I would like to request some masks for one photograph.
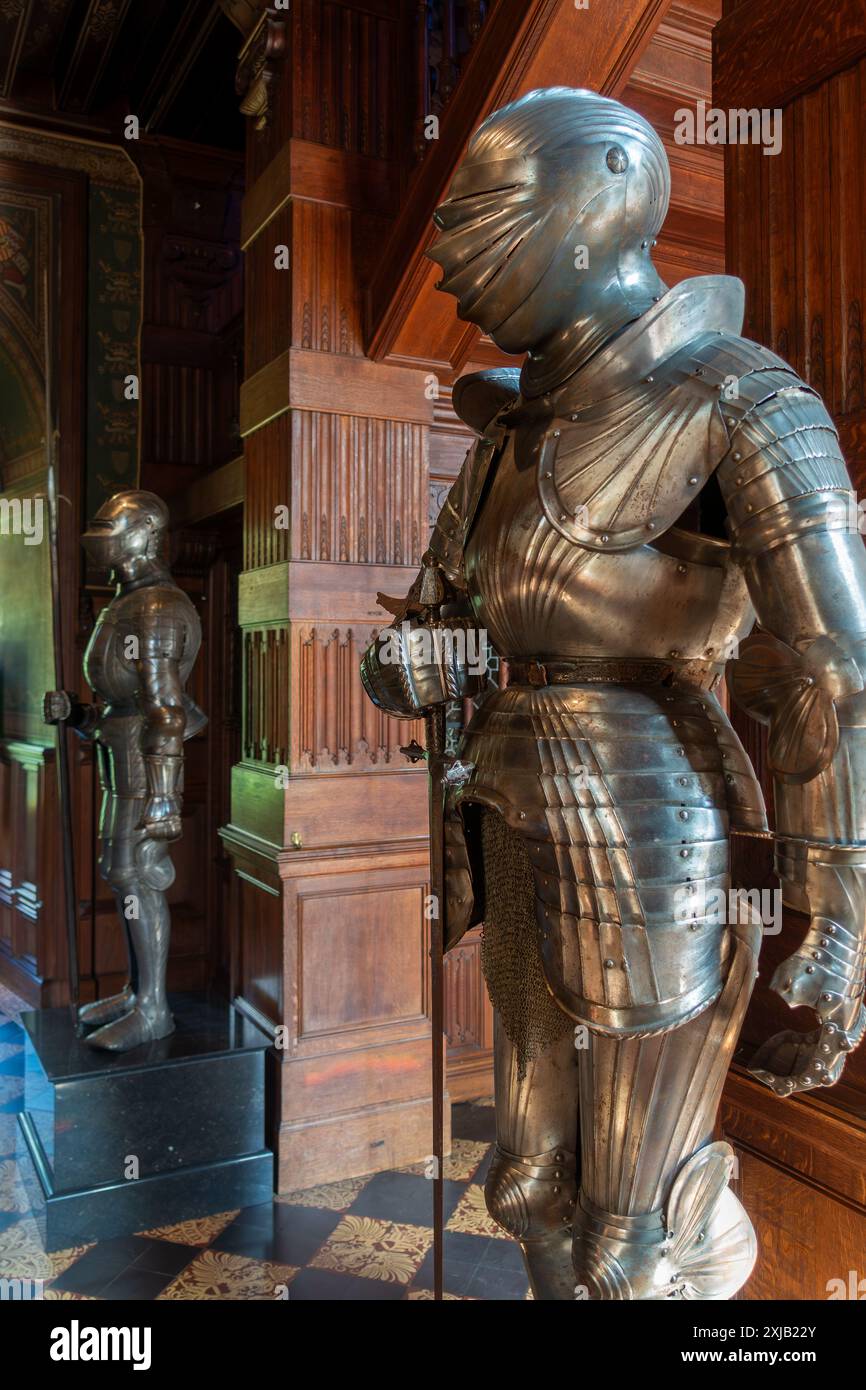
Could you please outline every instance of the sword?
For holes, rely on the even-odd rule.
[[[58,513],[55,468],[56,445],[59,437],[54,416],[52,350],[49,317],[49,278],[46,270],[43,280],[44,306],[45,404],[45,435],[54,659],[55,689],[65,692],[63,650],[63,632],[58,540]],[[64,902],[69,980],[70,1009],[77,1037],[82,1034],[78,1013],[80,992],[77,929],[77,899],[76,895],[67,724],[65,718],[57,721],[57,762],[63,869]]]
[[[444,941],[445,870],[444,855],[445,774],[449,760],[446,755],[446,707],[439,703],[425,714],[425,750],[414,742],[401,750],[412,762],[427,757],[430,864],[430,884],[434,910],[430,918],[430,971],[432,1050],[432,1141],[434,1164],[433,1189],[433,1240],[434,1300],[443,1300],[444,1198]],[[447,596],[443,577],[435,560],[429,552],[422,557],[423,574],[418,603],[427,623],[433,626],[439,621],[442,606]]]
[[[444,792],[446,719],[444,706],[439,705],[425,715],[426,741],[429,788],[430,863],[431,887],[436,911],[430,922],[430,968],[431,990],[433,1140],[434,1170],[433,1203],[434,1263],[434,1299],[441,1300],[443,1296],[444,1189],[444,927]]]

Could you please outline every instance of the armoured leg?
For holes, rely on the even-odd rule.
[[[96,1028],[123,1016],[135,1006],[136,996],[131,983],[118,993],[81,1006],[79,1010],[79,1020],[85,1027]]]
[[[122,1017],[133,1009],[136,1002],[137,966],[121,894],[117,895],[119,911],[127,950],[129,983],[118,993],[79,1007],[79,1020],[83,1026],[94,1029]],[[103,862],[110,862],[110,847],[103,855]]]
[[[169,1035],[174,1027],[165,992],[165,974],[171,921],[164,893],[175,878],[166,843],[149,840],[134,828],[140,819],[141,802],[132,798],[116,809],[112,828],[117,834],[104,841],[100,870],[113,890],[130,949],[132,978],[136,987],[99,1003],[106,1005],[113,1018],[88,1036],[89,1045],[119,1052]],[[125,1011],[115,1012],[125,997],[130,1001]]]
[[[521,1072],[516,1049],[507,1036],[497,1012],[494,1022],[494,1061],[497,1145],[484,1190],[489,1213],[503,1229],[520,1242],[535,1299],[563,1301],[572,1297],[574,1280],[571,1265],[571,1227],[577,1195],[576,1163],[578,1080],[577,1059],[571,1032],[553,1043]]]
[[[730,929],[733,949],[722,995],[714,1005],[677,1029],[651,1037],[622,1039],[591,1034],[589,1047],[581,1051],[582,1176],[574,1227],[575,1284],[591,1299],[728,1299],[744,1284],[755,1262],[756,1244],[749,1218],[727,1185],[734,1158],[729,1145],[711,1142],[718,1102],[756,974],[761,926],[751,923]]]
[[[578,1073],[572,1023],[552,1001],[543,980],[537,948],[532,873],[524,844],[495,811],[484,810],[482,824],[486,903],[482,963],[495,1009],[494,1046],[497,1146],[485,1189],[488,1210],[500,1226],[520,1242],[535,1298],[556,1301],[571,1297],[573,1285],[570,1256],[570,1232],[577,1191],[576,1168]]]

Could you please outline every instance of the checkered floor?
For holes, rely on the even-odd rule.
[[[431,1186],[420,1167],[355,1178],[281,1196],[270,1203],[49,1254],[44,1253],[14,1159],[16,1118],[23,1096],[23,1035],[16,1018],[22,1003],[0,986],[0,1279],[42,1281],[44,1299],[167,1300],[416,1300],[432,1298]],[[519,1249],[487,1216],[482,1188],[492,1150],[493,1109],[484,1102],[454,1106],[452,1113],[453,1144],[445,1179],[445,1297],[482,1300],[524,1300],[528,1289]]]

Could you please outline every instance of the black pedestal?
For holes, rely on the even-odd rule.
[[[179,995],[171,1000],[177,1030],[168,1038],[120,1055],[95,1050],[76,1037],[67,1009],[26,1012],[20,1018],[26,1032],[24,1111],[19,1116],[18,1159],[46,1250],[55,1250],[269,1201],[273,1186],[273,1156],[265,1146],[265,1055],[271,1040],[230,1005]]]

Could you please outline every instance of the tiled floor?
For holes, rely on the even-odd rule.
[[[50,1254],[44,1253],[14,1161],[16,1113],[21,1107],[23,1088],[23,1033],[15,1019],[21,1003],[0,986],[0,1279],[42,1281],[44,1299],[171,1300],[382,1300],[428,1299],[432,1297],[431,1184],[417,1168],[352,1179],[290,1194],[267,1204]],[[488,1103],[456,1105],[452,1112],[453,1149],[445,1172],[445,1297],[486,1300],[524,1300],[527,1285],[519,1250],[487,1217],[482,1188],[491,1154],[493,1111]]]

